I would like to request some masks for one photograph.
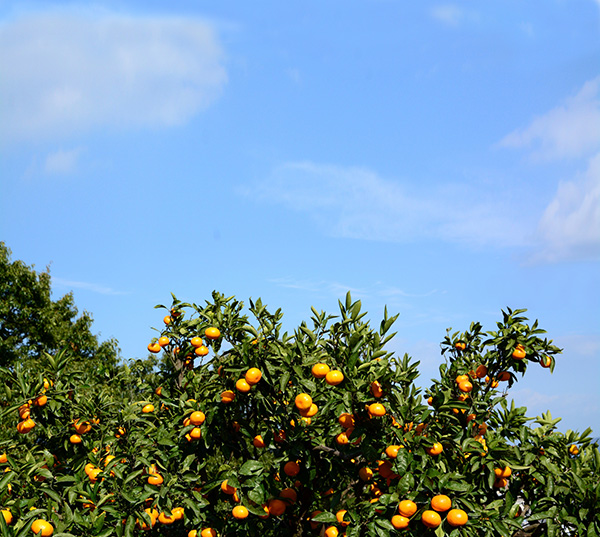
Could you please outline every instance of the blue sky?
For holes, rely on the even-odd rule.
[[[564,351],[553,374],[534,366],[510,394],[534,416],[548,410],[562,418],[561,429],[600,429],[600,2],[595,0],[456,2],[244,2],[194,3],[175,0],[171,2],[0,2],[0,236],[19,258],[41,270],[50,265],[57,296],[73,290],[78,308],[92,312],[101,338],[117,337],[124,357],[142,357],[163,316],[152,306],[170,301],[170,294],[201,304],[214,289],[244,300],[260,297],[274,309],[282,307],[289,329],[310,316],[310,306],[332,312],[349,289],[378,324],[384,307],[400,315],[392,349],[421,361],[421,386],[427,386],[440,364],[439,344],[449,326],[462,331],[476,319],[492,330],[503,308],[526,308]]]

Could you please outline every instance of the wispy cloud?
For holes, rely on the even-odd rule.
[[[100,126],[113,128],[178,125],[188,120],[216,98],[227,79],[223,51],[213,24],[194,18],[124,16],[94,9],[67,8],[59,10],[28,13],[0,24],[0,68],[3,80],[0,86],[0,141],[63,136]]]
[[[566,158],[575,158],[587,155],[596,151],[600,145],[600,76],[587,82],[583,86],[574,96],[567,99],[561,105],[534,119],[527,127],[515,130],[503,138],[499,143],[500,147],[525,148],[532,151],[532,158],[540,160],[552,160]]]
[[[76,171],[79,157],[83,149],[79,147],[69,150],[63,150],[61,149],[47,155],[44,166],[45,173],[55,175],[59,175],[70,174]]]
[[[293,210],[307,214],[327,234],[337,237],[393,242],[414,242],[425,239],[441,240],[475,246],[491,244],[498,246],[511,246],[527,244],[523,231],[523,217],[519,218],[508,199],[503,202],[502,195],[495,189],[482,183],[475,185],[440,183],[435,186],[421,187],[416,184],[383,178],[369,169],[305,162],[289,162],[276,168],[271,175],[257,185],[240,188],[240,192],[259,201],[281,204]]]
[[[455,4],[441,4],[431,8],[430,13],[433,18],[445,25],[455,27],[465,22],[471,22],[478,21],[479,17],[477,13],[466,9]]]
[[[52,276],[52,282],[55,286],[71,289],[81,289],[99,294],[110,295],[125,295],[130,293],[115,290],[111,288],[93,283],[76,281],[59,278]]]

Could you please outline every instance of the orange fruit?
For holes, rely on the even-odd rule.
[[[473,384],[468,380],[465,380],[460,382],[458,386],[459,390],[465,393],[467,393],[471,392],[473,388]]]
[[[13,519],[13,517],[11,511],[7,509],[2,509],[1,513],[7,525],[9,525],[12,523]]]
[[[0,464],[3,464],[7,462],[8,461],[6,453],[0,453]]]
[[[253,441],[253,445],[257,448],[263,448],[265,447],[265,443],[261,435],[258,435],[254,437]]]
[[[261,371],[257,368],[251,368],[246,372],[245,377],[245,379],[248,384],[252,386],[256,384],[261,380],[262,376],[262,375]]]
[[[21,434],[26,434],[30,432],[35,426],[35,422],[30,418],[28,418],[23,421],[19,422],[17,425],[17,431]]]
[[[325,531],[325,537],[338,537],[339,533],[338,529],[334,526],[329,526]]]
[[[425,510],[422,514],[421,519],[424,525],[429,528],[434,528],[438,527],[441,523],[441,518],[439,514],[435,511],[429,510]]]
[[[203,342],[201,338],[197,336],[195,336],[191,338],[190,343],[193,347],[199,347],[203,345]]]
[[[200,439],[202,436],[202,432],[200,427],[194,427],[188,433],[191,439],[196,440]]]
[[[511,468],[507,466],[503,468],[495,468],[494,471],[496,478],[507,478],[511,476],[512,472]]]
[[[163,318],[163,322],[167,325],[169,325],[171,322],[171,318],[170,316],[166,316]]]
[[[203,528],[201,532],[201,537],[217,537],[217,531],[212,528]],[[195,537],[197,536],[190,536],[188,533],[188,537]],[[196,530],[191,530],[194,531]]]
[[[403,529],[408,527],[410,521],[407,517],[400,515],[394,515],[391,520],[391,523],[395,529]]]
[[[228,485],[228,481],[224,480],[221,484],[221,490],[226,494],[231,495],[235,494],[237,490],[235,487]]]
[[[362,481],[370,481],[373,477],[373,472],[370,468],[366,467],[364,467],[359,470],[359,476]]]
[[[569,453],[574,456],[575,456],[579,454],[579,449],[574,443],[573,445],[569,446]],[[507,476],[502,476],[505,477],[509,477]]]
[[[161,347],[167,346],[170,342],[169,338],[165,336],[163,336],[158,339],[158,343],[160,346]]]
[[[383,395],[383,390],[381,384],[376,380],[372,382],[370,386],[370,390],[372,394],[375,398],[381,398]]]
[[[316,530],[318,527],[320,523],[315,521],[314,523],[313,521],[311,520],[323,511],[316,510],[312,512],[311,511],[310,517],[309,517],[311,529]]]
[[[448,496],[444,495],[437,495],[432,498],[431,502],[431,506],[435,511],[442,512],[446,511],[451,508],[451,500]]]
[[[524,345],[518,344],[514,350],[512,354],[512,357],[519,360],[525,358],[526,354],[526,352],[523,346]]]
[[[73,425],[75,429],[78,434],[84,434],[90,431],[92,427],[90,423],[89,422],[85,422],[79,423],[77,419],[73,421]]]
[[[417,506],[416,503],[410,500],[402,500],[398,506],[398,510],[400,514],[405,517],[409,518],[413,516],[417,510]]]
[[[326,374],[325,379],[328,384],[334,386],[338,385],[344,380],[344,376],[342,372],[338,370],[331,370]]]
[[[446,519],[449,524],[454,527],[463,526],[467,523],[468,519],[468,515],[464,510],[460,509],[453,509],[448,512]]]
[[[220,330],[215,327],[210,327],[205,330],[205,337],[209,339],[214,340],[220,337]]]
[[[545,368],[549,368],[551,366],[552,362],[552,358],[546,355],[541,357],[540,358],[540,362],[541,366]]]
[[[230,390],[226,390],[221,393],[221,402],[228,404],[232,402],[235,398],[235,394],[234,392]]]
[[[355,420],[352,414],[346,413],[342,413],[338,419],[338,421],[342,427],[346,428],[346,429],[354,427],[355,424]]]
[[[70,443],[75,444],[79,444],[83,441],[82,440],[81,436],[74,434],[70,436],[69,441]]]
[[[312,399],[309,395],[305,393],[300,393],[302,394],[297,395],[295,399],[295,406],[300,410],[307,410],[311,407],[312,403]]]
[[[468,381],[469,379],[468,375],[464,375],[458,375],[455,380],[456,383],[459,384],[464,381]]]
[[[294,477],[298,475],[300,471],[300,467],[297,462],[292,461],[288,461],[284,466],[284,473],[290,477]]]
[[[396,458],[400,448],[401,450],[401,446],[397,445],[391,445],[387,447],[385,451],[387,456],[391,458]]]
[[[498,478],[494,481],[493,486],[495,488],[503,488],[507,486],[508,482],[509,481],[505,478]]]
[[[337,435],[336,436],[336,443],[340,445],[345,445],[349,443],[349,437],[353,431],[353,430],[354,429],[350,428],[342,432]]]
[[[476,375],[479,379],[483,378],[487,375],[488,371],[488,368],[484,365],[479,365],[476,369]]]
[[[432,447],[426,450],[428,454],[433,456],[438,455],[443,452],[443,447],[441,443],[437,442],[435,443],[434,443]]]
[[[290,503],[292,504],[296,502],[297,498],[297,494],[295,490],[291,488],[284,488],[280,493],[280,497],[286,499]]]
[[[336,518],[341,527],[346,527],[351,523],[348,521],[344,521],[344,516],[347,512],[347,510],[340,510],[336,512]]]
[[[154,473],[149,476],[147,480],[148,484],[153,485],[161,485],[164,481],[163,477],[159,474],[158,473]]]
[[[497,380],[500,381],[508,381],[511,377],[510,373],[507,371],[503,371],[498,374]]]
[[[374,403],[370,405],[369,404],[368,410],[371,415],[380,417],[385,415],[386,414],[386,410],[384,406],[382,404],[378,403]]]
[[[142,411],[144,413],[150,413],[154,412],[155,409],[153,405],[151,404],[147,404],[143,406]]]
[[[236,385],[236,389],[241,392],[244,393],[248,393],[251,389],[251,387],[249,383],[243,378],[241,378],[237,380]]]
[[[31,527],[32,532],[37,535],[41,535],[41,537],[48,537],[52,536],[54,531],[54,527],[47,521],[43,519],[37,519],[32,522]]]
[[[237,505],[239,506],[235,506],[232,510],[232,513],[233,517],[239,520],[247,518],[249,513],[247,508],[241,505]]]
[[[317,414],[318,410],[318,406],[316,404],[312,403],[308,410],[301,410],[300,413],[304,418],[309,418]]]
[[[148,351],[152,353],[156,353],[160,352],[161,348],[161,346],[157,343],[150,343],[147,348],[148,348]]]
[[[158,521],[162,524],[169,525],[174,523],[176,519],[172,515],[169,515],[163,512],[161,512],[158,517]]]
[[[194,353],[198,356],[202,357],[208,355],[209,351],[208,347],[204,346],[205,345],[201,345],[197,347],[196,347],[194,351]]]
[[[311,371],[314,377],[319,379],[327,377],[326,376],[328,372],[329,374],[330,368],[327,364],[325,364],[321,363],[317,363],[312,367]]]
[[[285,502],[279,499],[271,499],[268,503],[268,510],[269,514],[275,516],[279,516],[285,513],[287,506]]]
[[[427,400],[428,405],[431,406],[433,405],[433,397],[430,396]]]
[[[205,419],[205,415],[203,412],[199,411],[194,411],[189,417],[190,423],[194,425],[201,425],[204,423]]]
[[[19,417],[24,420],[30,417],[30,406],[27,404],[25,404],[20,406],[18,410],[19,412]]]
[[[41,407],[46,405],[48,400],[48,399],[46,395],[40,395],[34,399],[34,404],[37,406]]]
[[[467,345],[463,342],[458,342],[455,344],[455,348],[460,351],[465,350],[466,346]]]

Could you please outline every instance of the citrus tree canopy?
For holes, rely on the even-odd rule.
[[[41,356],[36,370],[1,367],[0,476],[0,531],[7,536],[60,533],[100,537],[141,535],[200,536],[422,536],[599,535],[600,454],[588,431],[559,433],[550,413],[533,420],[508,400],[507,392],[530,367],[547,367],[549,375],[560,352],[535,323],[529,324],[522,310],[506,310],[494,331],[485,332],[477,322],[463,332],[448,332],[442,342],[439,378],[418,388],[418,363],[387,351],[394,319],[385,312],[379,326],[371,327],[359,303],[348,294],[335,316],[313,309],[311,319],[289,334],[282,329],[282,311],[269,312],[261,300],[249,301],[247,311],[241,302],[216,292],[203,306],[176,300],[164,308],[164,330],[148,346],[150,353],[161,357],[159,369],[140,361],[102,374],[90,369],[84,377],[68,367],[75,354],[71,346]]]

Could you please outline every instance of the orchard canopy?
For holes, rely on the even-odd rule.
[[[441,344],[439,379],[418,384],[418,363],[387,351],[394,319],[385,312],[379,326],[371,327],[359,303],[347,295],[335,316],[313,309],[311,318],[292,333],[282,332],[282,311],[269,312],[261,300],[249,301],[247,308],[235,298],[216,293],[203,306],[174,300],[163,308],[164,327],[157,339],[139,344],[150,351],[148,359],[121,363],[77,352],[66,334],[63,348],[28,353],[2,364],[0,396],[0,530],[1,536],[66,535],[98,537],[144,535],[204,537],[227,536],[462,536],[561,535],[589,537],[600,535],[600,454],[589,433],[558,432],[550,413],[533,419],[509,400],[508,391],[530,367],[553,368],[560,351],[522,311],[506,309],[492,332],[475,322],[463,332],[448,331]],[[6,313],[1,314],[0,331],[6,329]]]

